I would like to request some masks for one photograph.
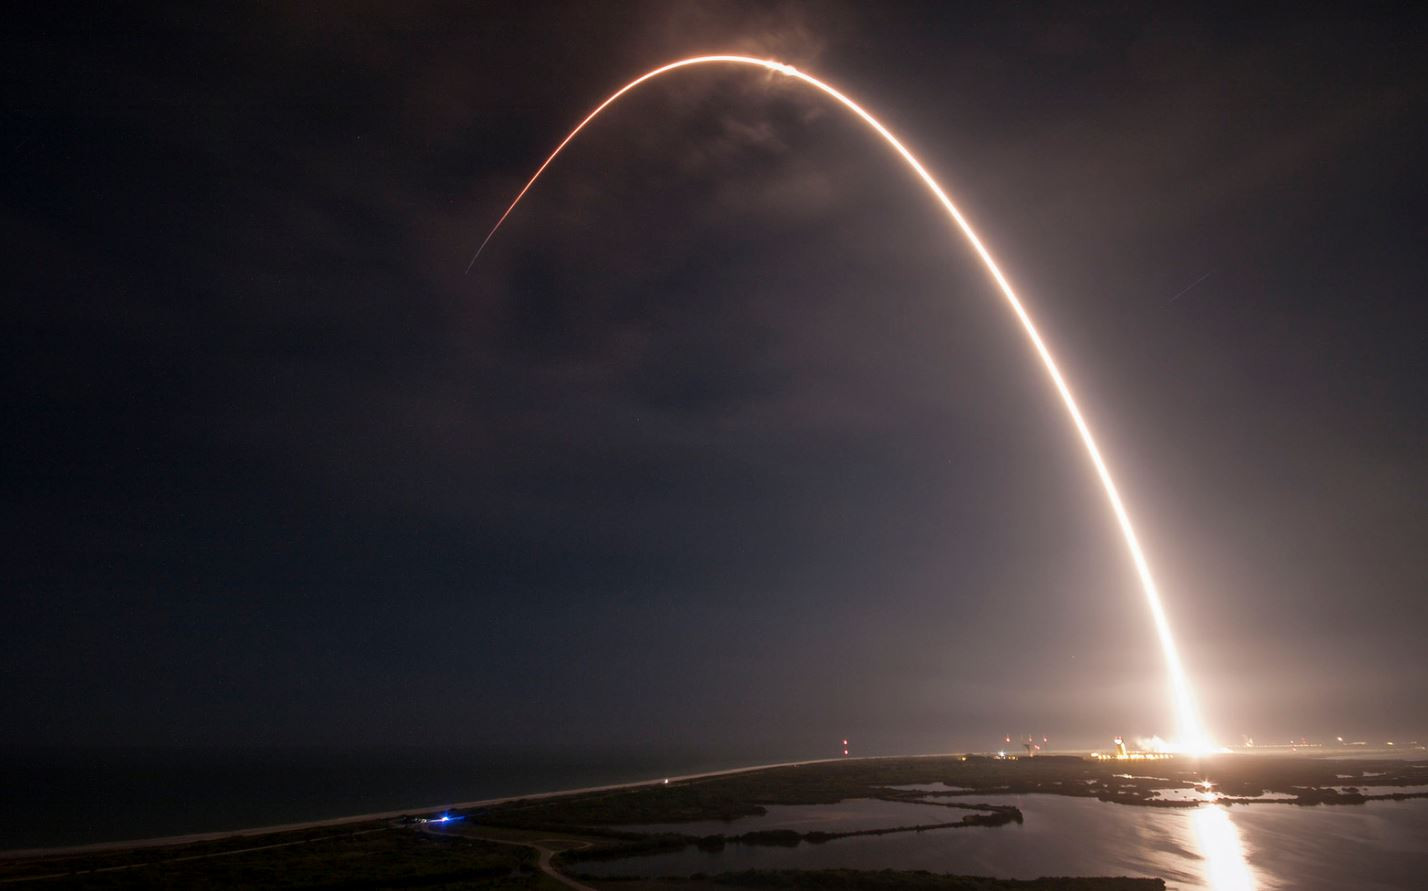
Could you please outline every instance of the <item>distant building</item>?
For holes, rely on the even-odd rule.
[[[1111,753],[1093,752],[1091,757],[1100,760],[1160,760],[1172,757],[1171,753],[1151,751],[1130,750],[1122,737],[1116,736],[1114,740],[1114,749]]]

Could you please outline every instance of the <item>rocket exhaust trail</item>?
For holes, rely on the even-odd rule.
[[[551,163],[587,125],[625,94],[648,81],[679,69],[698,65],[729,64],[760,68],[793,78],[834,99],[874,131],[903,159],[949,216],[981,260],[1017,319],[1061,398],[1100,481],[1135,568],[1151,615],[1168,671],[1179,734],[1178,749],[1190,752],[1207,752],[1214,747],[1199,718],[1189,679],[1182,664],[1157,587],[1126,508],[1093,436],[1066,381],[1031,318],[986,247],[942,187],[898,138],[861,106],[829,84],[779,61],[734,55],[706,55],[678,60],[647,72],[614,92],[578,123],[536,170],[482,241],[467,268],[468,273],[492,238]]]

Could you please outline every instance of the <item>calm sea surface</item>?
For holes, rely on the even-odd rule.
[[[0,850],[90,843],[254,827],[614,783],[793,759],[803,756],[762,752],[733,758],[691,753],[533,753],[495,750],[158,750],[154,749],[46,750],[0,749]]]
[[[976,795],[976,802],[1017,805],[1024,813],[1023,825],[950,829],[848,838],[790,848],[732,844],[714,853],[691,847],[680,852],[582,865],[583,870],[600,875],[674,876],[748,869],[811,868],[912,869],[1014,878],[1068,875],[1118,875],[1160,877],[1176,889],[1414,889],[1428,887],[1428,799],[1346,806],[1303,807],[1273,803],[1228,807],[1205,805],[1192,809],[1155,809],[1052,795]],[[730,821],[642,828],[689,832],[733,834],[755,829],[842,831],[928,823],[939,808],[858,798],[827,806],[771,806],[766,815]]]

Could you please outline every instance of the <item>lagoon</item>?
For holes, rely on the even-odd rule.
[[[1071,796],[990,794],[961,799],[964,803],[1013,804],[1022,810],[1025,822],[996,827],[971,827],[845,838],[818,844],[778,847],[732,843],[715,852],[689,847],[677,852],[580,864],[580,870],[595,875],[673,876],[755,869],[887,868],[1017,878],[1063,875],[1119,875],[1163,878],[1172,889],[1338,889],[1345,888],[1396,889],[1418,887],[1428,872],[1428,799],[1331,806],[1302,806],[1272,803],[1229,806],[1207,804],[1192,808],[1137,807]],[[790,829],[841,832],[887,825],[905,812],[913,817],[943,809],[868,799],[849,799],[834,805],[770,807],[765,815],[703,825],[673,824],[638,827],[643,831],[736,834],[757,829]]]

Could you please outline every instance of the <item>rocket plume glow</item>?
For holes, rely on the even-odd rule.
[[[647,72],[611,94],[574,127],[530,177],[479,246],[467,268],[468,273],[495,234],[547,168],[586,126],[625,94],[648,81],[679,69],[700,65],[728,64],[760,68],[797,80],[832,98],[876,132],[907,164],[950,217],[984,265],[1019,322],[1067,410],[1103,488],[1139,578],[1165,660],[1171,685],[1179,738],[1177,749],[1188,752],[1210,751],[1214,747],[1201,722],[1195,702],[1150,566],[1136,535],[1127,510],[1091,432],[1066,381],[1029,314],[986,247],[942,187],[898,138],[862,107],[830,84],[779,61],[734,55],[709,55],[680,59]]]

